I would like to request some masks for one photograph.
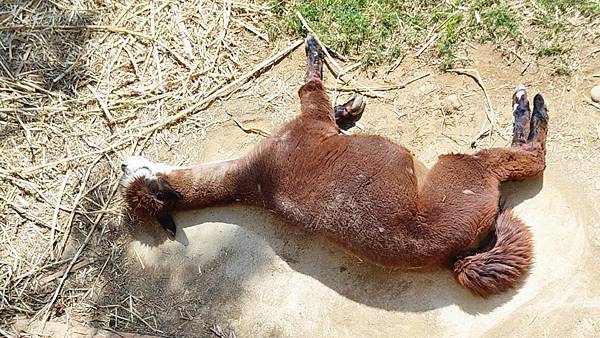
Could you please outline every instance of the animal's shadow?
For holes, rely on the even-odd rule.
[[[473,295],[457,283],[449,270],[429,272],[409,272],[380,267],[367,262],[363,262],[332,243],[315,235],[306,233],[301,229],[284,224],[279,218],[261,209],[245,206],[230,206],[178,213],[175,218],[177,225],[177,245],[184,246],[182,254],[187,257],[204,254],[198,252],[198,247],[202,250],[203,244],[214,240],[208,236],[199,236],[195,229],[211,222],[234,224],[240,227],[229,239],[217,244],[226,255],[220,255],[210,265],[217,269],[227,269],[227,264],[251,264],[253,269],[233,269],[246,271],[246,275],[236,278],[249,278],[263,264],[268,264],[270,259],[263,249],[268,246],[295,271],[310,276],[346,298],[365,305],[390,311],[422,312],[455,304],[469,314],[488,313],[510,300],[522,286],[522,282],[516,289],[485,299]],[[542,188],[544,178],[507,183],[502,188],[502,204],[506,207],[513,207],[537,194]],[[155,247],[168,240],[164,232],[157,225],[140,228],[134,237],[145,245]],[[222,291],[232,294],[238,294],[241,283],[232,283],[229,290]],[[252,256],[251,260],[242,256]]]

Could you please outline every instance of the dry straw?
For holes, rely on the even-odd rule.
[[[210,105],[255,79],[302,44],[301,40],[275,46],[267,44],[268,38],[259,23],[272,16],[267,7],[250,3],[202,1],[135,1],[129,0],[95,1],[60,0],[54,1],[15,1],[0,3],[0,166],[0,321],[1,335],[16,334],[9,329],[17,317],[47,320],[66,312],[73,318],[91,316],[85,305],[114,262],[115,257],[96,257],[94,248],[117,246],[122,216],[121,204],[117,197],[120,159],[130,154],[165,149],[179,135],[205,135],[208,128],[215,123],[210,114]],[[129,322],[137,322],[157,332],[156,323],[136,309],[117,304],[114,309],[130,314]]]

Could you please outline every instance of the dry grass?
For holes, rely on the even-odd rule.
[[[101,273],[118,254],[118,235],[123,216],[118,194],[119,159],[144,151],[158,153],[158,149],[168,149],[178,136],[202,137],[215,120],[205,114],[205,108],[252,79],[299,45],[274,47],[265,42],[266,37],[256,24],[272,15],[266,7],[249,3],[202,1],[80,1],[76,0],[36,1],[16,1],[0,4],[0,282],[0,327],[9,328],[17,317],[44,319],[59,316],[76,304],[83,313]],[[138,315],[130,298],[129,305],[115,304],[115,310],[124,308],[133,321],[135,316],[153,330],[157,325]],[[67,311],[70,317],[87,314]],[[98,254],[111,252],[108,258]]]

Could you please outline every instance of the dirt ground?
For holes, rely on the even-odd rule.
[[[518,82],[526,85],[531,96],[540,91],[546,99],[550,117],[547,168],[543,178],[503,185],[503,204],[510,206],[533,229],[536,260],[530,273],[517,289],[488,299],[477,298],[456,283],[450,272],[410,273],[379,268],[362,261],[333,244],[282,223],[277,217],[263,210],[240,205],[175,214],[178,237],[170,242],[155,224],[141,224],[127,216],[120,201],[109,205],[107,216],[71,273],[51,315],[53,321],[162,336],[189,337],[392,337],[415,336],[479,336],[502,337],[580,336],[598,337],[600,331],[600,110],[588,104],[590,89],[600,82],[600,54],[595,46],[583,41],[576,52],[577,68],[571,77],[554,76],[550,61],[537,61],[502,53],[490,45],[471,45],[464,56],[480,74],[499,124],[495,132],[478,140],[477,148],[509,145],[512,122],[511,94]],[[424,53],[420,58],[406,57],[397,69],[383,77],[386,67],[358,75],[361,82],[374,89],[428,75],[400,89],[377,92],[385,97],[369,97],[361,128],[353,128],[350,132],[381,134],[411,149],[426,165],[432,165],[440,153],[477,151],[470,146],[486,120],[484,93],[472,77],[439,70]],[[234,116],[244,127],[271,131],[296,114],[300,105],[296,94],[304,75],[304,51],[300,48],[233,94],[218,100],[200,114],[190,116],[187,123],[154,135],[142,154],[152,160],[178,164],[190,164],[238,157],[252,148],[263,136],[245,133],[227,114]],[[248,66],[260,62],[274,50],[283,50],[288,44],[283,40],[249,47]],[[118,161],[129,152],[119,151],[109,160],[112,166],[93,179],[97,187],[113,185],[118,175]],[[72,257],[85,241],[86,225],[74,230],[60,259]],[[46,281],[57,282],[61,269],[43,274]],[[16,249],[25,252],[37,237],[32,235]],[[24,309],[13,317],[30,319],[36,311]],[[87,203],[103,204],[107,196],[100,194]],[[328,71],[325,76],[329,86],[334,87],[335,79]],[[351,93],[337,93],[337,102],[343,102]],[[237,41],[242,47],[250,43]]]
[[[324,337],[405,336],[597,336],[600,332],[600,291],[598,287],[600,230],[599,204],[600,188],[599,135],[600,113],[585,102],[600,65],[597,61],[582,66],[581,73],[570,79],[546,78],[544,64],[519,76],[523,65],[507,66],[491,47],[483,45],[471,51],[475,67],[480,72],[501,125],[500,133],[480,141],[481,146],[505,146],[509,138],[511,123],[511,94],[516,83],[525,83],[531,95],[542,91],[547,101],[551,118],[547,169],[543,179],[504,185],[504,199],[533,230],[535,242],[535,262],[531,273],[515,291],[488,299],[477,298],[457,285],[449,272],[408,273],[383,269],[364,263],[332,244],[285,225],[265,211],[241,206],[225,207],[177,214],[178,236],[176,241],[168,241],[155,226],[139,226],[127,247],[122,269],[128,272],[112,286],[105,287],[97,302],[109,304],[132,295],[156,317],[157,327],[166,335],[195,336],[216,324],[240,336],[320,336]],[[438,154],[453,151],[471,152],[469,144],[485,119],[483,93],[471,77],[441,73],[414,60],[405,60],[400,68],[388,77],[391,82],[428,73],[432,74],[400,90],[385,93],[386,99],[371,98],[362,121],[364,128],[352,132],[379,133],[408,146],[430,166]],[[303,76],[304,52],[300,49],[274,68],[246,93],[215,106],[213,114],[233,113],[244,126],[271,130],[299,109],[295,93]],[[225,159],[241,155],[257,143],[260,136],[246,134],[231,121],[210,130],[203,141],[183,142],[171,151],[189,154],[191,163]],[[271,95],[277,110],[264,109],[264,101],[253,98]],[[459,109],[450,108],[446,98],[456,94],[462,105]],[[371,86],[385,85],[384,81],[361,79]]]

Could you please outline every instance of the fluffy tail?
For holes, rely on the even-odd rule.
[[[458,259],[454,264],[454,272],[459,283],[466,288],[470,289],[474,294],[484,297],[503,292],[515,286],[525,272],[529,269],[532,259],[532,235],[528,228],[522,221],[512,214],[512,210],[506,210],[497,217],[495,228],[496,241],[491,249]]]

